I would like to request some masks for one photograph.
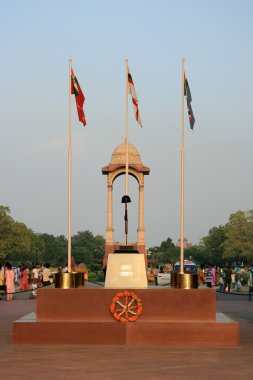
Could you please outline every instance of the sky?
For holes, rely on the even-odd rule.
[[[198,244],[203,236],[207,235],[210,228],[226,224],[232,212],[252,209],[253,180],[252,171],[253,151],[252,98],[253,26],[253,2],[249,0],[127,0],[42,0],[0,0],[0,46],[1,50],[0,111],[1,144],[0,155],[0,205],[10,206],[12,218],[24,223],[35,232],[68,236],[68,114],[69,58],[72,59],[74,70],[86,98],[85,109],[87,124],[85,129],[78,120],[74,100],[72,104],[73,127],[72,131],[73,193],[73,234],[88,229],[95,235],[105,235],[107,218],[107,178],[101,174],[101,167],[108,165],[115,147],[125,141],[125,59],[128,59],[139,102],[139,109],[143,124],[143,129],[135,121],[132,106],[129,100],[129,140],[139,151],[143,164],[150,168],[150,175],[145,177],[145,235],[147,247],[158,245],[169,237],[176,243],[180,235],[180,173],[182,101],[182,58],[185,58],[185,68],[192,95],[192,106],[196,121],[194,131],[190,130],[185,105],[185,235],[191,243]],[[120,200],[124,193],[124,177],[119,177],[114,184],[114,219],[115,241],[124,241],[124,210]],[[138,183],[131,178],[129,183],[132,202],[129,208],[129,241],[137,241]]]

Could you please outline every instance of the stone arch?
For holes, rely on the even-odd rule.
[[[141,174],[136,170],[130,166],[128,171],[129,175],[130,175],[135,178],[139,185],[142,183],[143,183],[143,175],[139,175]],[[113,174],[112,172],[112,179],[111,177],[112,184],[113,186],[113,182],[120,176],[125,174],[125,167],[120,167],[122,168],[118,168]]]

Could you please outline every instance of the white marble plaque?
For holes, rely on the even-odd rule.
[[[105,288],[143,288],[147,288],[148,286],[147,279],[145,262],[143,254],[133,254],[115,253],[108,255],[107,270],[106,275]]]

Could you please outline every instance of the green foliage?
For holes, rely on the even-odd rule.
[[[47,262],[56,266],[64,266],[67,262],[67,239],[64,235],[56,236],[45,233],[39,234],[35,233],[24,224],[13,220],[11,216],[9,207],[0,206],[0,260],[4,261],[7,260],[16,265],[23,263],[31,264],[36,262],[41,264]],[[82,263],[89,265],[97,261],[102,261],[104,253],[105,240],[101,235],[95,236],[89,231],[82,231],[73,236],[72,245],[72,254],[77,264]]]
[[[88,267],[92,262],[92,256],[91,256],[87,247],[74,247],[76,248],[72,248],[72,255],[74,258],[76,264],[85,263]]]
[[[90,266],[90,271],[94,272],[98,272],[101,271],[101,265],[96,263],[92,263]]]
[[[166,251],[170,251],[171,249],[175,248],[175,246],[171,238],[168,237],[166,240],[161,243],[160,250],[164,252]]]
[[[208,236],[202,238],[201,243],[202,249],[200,249],[199,253],[202,258],[202,262],[207,263],[211,263],[215,265],[219,266],[224,264],[224,244],[226,240],[225,229],[225,227],[220,225],[219,227],[214,227],[209,230],[209,232]]]
[[[174,245],[171,238],[168,237],[166,240],[162,241],[161,245],[159,246],[151,247],[148,252],[151,252],[151,257],[153,261],[154,259],[153,266],[155,266],[159,264],[165,264],[170,262],[173,263],[178,260],[179,256],[179,248]]]
[[[240,261],[249,262],[253,261],[253,209],[247,212],[239,211],[235,213],[230,215],[229,222],[225,226],[225,232],[226,240],[224,243],[224,257],[230,259],[234,261]]]
[[[24,262],[29,261],[31,257],[32,246],[33,240],[33,232],[29,229],[27,228],[25,224],[17,222],[14,222],[12,232],[12,242],[13,242],[12,246],[9,250],[7,257],[11,258],[12,261],[17,262]]]
[[[44,263],[48,262],[51,265],[59,265],[64,266],[67,262],[67,239],[63,236],[55,237],[54,235],[50,235],[45,233],[41,234],[37,234],[37,238],[38,262],[40,263]]]
[[[90,272],[89,271],[88,276],[89,281],[93,282],[91,281],[96,281],[97,276],[96,273],[92,272]]]
[[[239,262],[250,263],[253,259],[253,210],[246,211],[248,212],[241,211],[231,214],[228,223],[224,226],[214,227],[209,230],[209,235],[202,238],[199,251],[199,259],[200,257],[204,263],[212,263],[215,265],[224,265],[227,261],[231,262]]]
[[[157,255],[157,259],[159,264],[161,263],[163,264],[170,263],[168,262],[174,263],[177,261],[178,261],[180,254],[180,250],[179,248],[174,246],[174,247],[169,248],[165,251],[159,251]]]
[[[173,263],[174,264],[179,261],[180,257],[180,247],[174,245],[171,238],[167,238],[166,240],[162,242],[160,246],[153,247],[149,249],[149,252],[152,252],[153,266],[155,266],[159,264]],[[197,246],[189,246],[191,247],[185,249],[184,252],[185,259],[192,257],[195,261],[203,263],[203,255],[201,255],[202,251],[203,251],[201,247],[196,245]]]
[[[0,206],[0,261],[8,260],[14,264],[27,263],[35,263],[35,261],[41,264],[47,262],[56,266],[64,266],[67,262],[67,240],[64,235],[56,236],[45,233],[39,234],[34,232],[23,223],[14,220],[10,215],[10,208],[5,206]],[[224,226],[213,227],[209,231],[208,235],[202,238],[200,244],[189,247],[185,250],[185,258],[192,257],[198,264],[205,263],[211,263],[215,265],[223,265],[227,262],[242,261],[247,264],[253,262],[253,209],[245,212],[241,211],[231,214],[228,223]],[[99,235],[94,236],[92,232],[87,231],[80,231],[72,237],[72,254],[77,264],[81,263],[85,263],[88,267],[97,272],[101,269],[102,260],[104,255],[105,241],[104,237]],[[165,264],[169,262],[175,263],[179,260],[180,254],[180,248],[175,245],[169,237],[160,244],[160,246],[151,247],[148,251],[148,258],[153,260],[153,264]]]
[[[32,243],[33,239],[33,232],[25,226],[25,224],[14,221],[10,215],[10,211],[9,207],[0,206],[0,256],[3,261],[7,260],[14,261],[26,261],[30,259]]]
[[[0,206],[0,253],[3,260],[5,260],[8,256],[10,249],[12,249],[14,243],[13,240],[13,230],[14,220],[10,217],[9,212],[10,214],[10,210],[8,207]]]
[[[99,235],[95,236],[89,231],[80,231],[75,235],[73,236],[72,241],[72,254],[77,264],[84,263],[90,267],[93,262],[97,261],[102,261],[104,255],[105,245],[105,239]]]
[[[241,281],[242,279],[243,284],[247,284],[250,276],[250,272],[248,271],[243,271],[241,277]]]
[[[96,273],[94,279],[94,281],[100,282],[104,282],[104,276],[103,272],[100,271]]]
[[[203,247],[202,247],[198,245],[194,245],[185,249],[184,253],[185,259],[189,259],[189,258],[193,259],[195,263],[200,265],[205,262],[207,262],[206,257],[204,252]]]

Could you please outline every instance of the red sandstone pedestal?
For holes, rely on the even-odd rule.
[[[114,319],[109,309],[109,305],[119,289],[79,288],[75,289],[37,289],[37,305],[36,314],[32,313],[13,323],[13,343],[18,344],[101,344],[108,345],[112,344],[129,345],[194,345],[217,346],[235,346],[239,344],[239,324],[231,320],[223,314],[216,314],[216,292],[212,289],[191,289],[187,290],[167,288],[149,289],[135,289],[134,292],[142,299],[143,311],[136,322],[121,323]]]

